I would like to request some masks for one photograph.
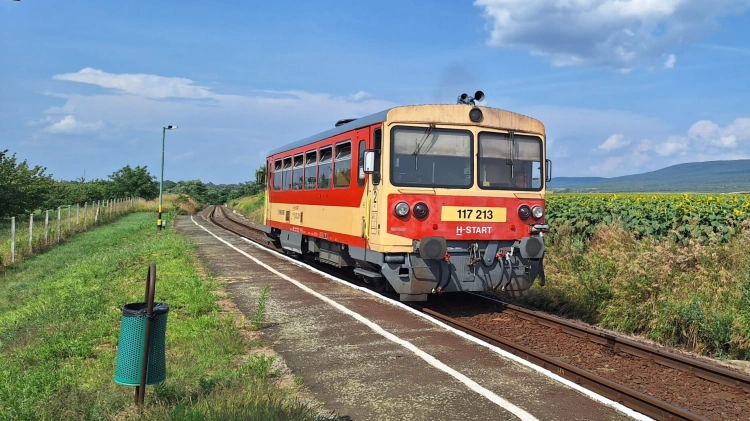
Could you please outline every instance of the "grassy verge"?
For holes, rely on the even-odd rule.
[[[120,202],[109,207],[100,207],[98,214],[95,206],[78,207],[74,206],[61,208],[59,222],[57,218],[57,209],[50,212],[49,225],[45,231],[45,216],[44,212],[37,211],[34,216],[31,243],[29,242],[30,226],[28,215],[17,219],[16,226],[15,263],[22,261],[31,256],[45,251],[65,241],[72,236],[96,226],[107,223],[134,212],[158,212],[158,199],[147,201],[136,199],[132,205],[128,202]],[[163,196],[163,217],[167,224],[178,215],[193,214],[197,212],[199,206],[196,201],[184,195],[178,195],[169,194]],[[0,268],[12,266],[11,247],[11,223],[9,218],[0,219]],[[58,222],[60,227],[59,238],[57,230]],[[154,213],[154,225],[157,218]]]
[[[617,331],[644,336],[660,343],[679,346],[700,353],[720,358],[750,360],[750,250],[746,245],[750,240],[750,224],[744,223],[737,236],[725,243],[715,241],[707,244],[693,239],[688,245],[682,245],[668,239],[636,238],[633,233],[616,224],[598,226],[590,240],[583,240],[565,225],[555,227],[556,232],[550,235],[546,258],[547,287],[534,286],[524,302],[557,314],[580,319]]]
[[[164,194],[162,198],[163,212],[171,216],[178,215],[191,215],[195,214],[200,210],[201,206],[195,199],[183,194]],[[155,199],[148,201],[142,201],[137,209],[139,211],[145,211],[158,212],[158,198]]]
[[[265,199],[265,193],[261,193],[255,196],[245,197],[231,201],[227,204],[242,214],[249,219],[257,223],[263,223],[263,214]]]
[[[195,263],[194,244],[170,231],[156,233],[152,214],[134,214],[71,239],[64,245],[31,259],[0,275],[0,420],[88,420],[111,419],[181,420],[185,419],[258,420],[313,420],[314,412],[296,401],[288,392],[275,386],[272,359],[261,355],[248,357],[250,348],[257,345],[248,340],[233,321],[233,315],[221,312],[217,304],[219,285],[202,275]],[[145,411],[140,416],[133,406],[133,388],[115,385],[113,377],[122,305],[142,300],[147,266],[151,260],[157,263],[157,299],[171,305],[167,326],[167,381],[147,389]]]

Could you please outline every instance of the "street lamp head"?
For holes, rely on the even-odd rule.
[[[166,130],[174,130],[178,128],[178,126],[174,125],[169,125],[163,128]]]

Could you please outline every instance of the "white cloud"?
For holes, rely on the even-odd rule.
[[[697,143],[709,144],[723,148],[736,148],[738,145],[738,141],[750,140],[750,118],[739,118],[729,125],[723,128],[711,121],[707,120],[702,120],[694,124],[688,131],[688,137]]]
[[[647,163],[652,157],[647,153],[653,149],[652,142],[648,139],[643,139],[633,148],[629,150],[622,156],[609,157],[602,162],[594,164],[590,168],[590,173],[602,175],[603,174],[610,175],[620,170],[624,170],[631,172]],[[628,140],[622,147],[629,145],[632,141]],[[620,135],[613,135],[608,141],[613,138]]]
[[[631,139],[627,139],[621,134],[617,134],[610,136],[608,139],[596,148],[603,151],[608,152],[626,147],[631,143]]]
[[[674,54],[670,54],[665,62],[663,67],[666,69],[673,69],[676,62],[676,57]]]
[[[624,156],[620,157],[609,157],[604,161],[598,164],[595,164],[590,167],[590,171],[595,174],[610,174],[615,171],[622,167],[625,160]]]
[[[193,81],[187,78],[167,77],[145,74],[113,74],[88,67],[78,72],[54,75],[53,80],[71,81],[95,85],[116,90],[123,93],[152,98],[182,98],[201,99],[212,98],[216,95],[205,87],[195,85]]]
[[[697,39],[703,34],[718,27],[717,18],[736,13],[743,13],[750,5],[749,0],[589,0],[475,0],[474,5],[482,8],[489,23],[490,37],[487,42],[490,46],[528,49],[532,54],[547,57],[557,66],[587,64],[626,71],[655,61],[683,43]],[[677,58],[670,54],[664,67],[671,68]]]
[[[56,122],[55,122],[41,130],[42,132],[52,134],[73,134],[92,133],[98,131],[104,127],[103,121],[99,121],[92,123],[86,123],[77,121],[74,115],[68,115]]]
[[[654,149],[653,144],[653,142],[649,139],[642,139],[636,147],[635,150],[636,152],[641,153],[650,151]]]
[[[687,152],[689,143],[689,138],[682,136],[670,136],[666,142],[659,144],[655,147],[655,151],[662,156],[671,156],[677,154],[683,154]]]
[[[46,111],[43,119],[28,124],[38,129],[34,138],[46,146],[62,144],[54,140],[68,132],[81,134],[65,141],[80,142],[80,148],[105,154],[120,165],[137,161],[155,169],[160,167],[161,129],[166,124],[178,125],[180,129],[167,135],[166,160],[175,166],[167,165],[166,179],[194,179],[195,173],[232,175],[224,182],[251,179],[254,169],[262,165],[266,152],[279,146],[333,128],[336,120],[365,116],[396,105],[359,90],[338,94],[293,90],[267,91],[259,90],[236,94],[217,93],[220,87],[184,78],[174,78],[144,74],[116,74],[89,68],[85,71],[54,76],[55,80],[76,82],[108,88],[105,92],[77,93],[81,87],[77,84],[59,84],[56,93],[47,93],[48,97],[64,100]],[[118,142],[105,142],[116,137]],[[55,174],[66,178],[71,175]]]
[[[372,95],[367,92],[363,91],[360,91],[353,95],[348,96],[352,100],[357,101],[371,97],[371,96]]]
[[[51,107],[45,110],[44,113],[47,114],[74,114],[75,112],[75,107],[74,107],[69,104],[64,105],[66,106],[60,107]]]
[[[393,103],[372,98],[372,94],[362,91],[349,95],[337,95],[296,90],[282,91],[260,90],[248,95],[219,94],[206,87],[200,86],[190,79],[146,74],[114,74],[91,68],[86,68],[78,72],[56,75],[52,79],[80,82],[115,89],[113,93],[92,95],[70,94],[49,94],[67,99],[63,107],[52,107],[46,111],[52,114],[64,110],[75,110],[75,114],[89,120],[100,120],[122,127],[148,130],[152,127],[161,127],[165,121],[182,126],[187,122],[212,121],[213,127],[233,128],[237,131],[247,130],[261,122],[265,128],[270,124],[280,123],[287,124],[287,130],[282,132],[295,132],[297,125],[288,125],[289,121],[306,122],[319,120],[334,122],[343,118],[354,118],[393,107]],[[210,101],[174,101],[170,99],[210,99]]]

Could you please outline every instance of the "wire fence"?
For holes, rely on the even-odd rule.
[[[66,240],[77,233],[85,231],[100,224],[111,221],[136,210],[136,204],[142,203],[144,199],[136,198],[124,198],[73,205],[61,206],[56,209],[39,211],[31,214],[27,217],[13,217],[7,220],[0,221],[0,268],[13,266],[35,254],[46,250]]]

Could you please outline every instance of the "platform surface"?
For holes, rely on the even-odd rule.
[[[229,297],[249,320],[255,311],[259,292],[268,285],[267,324],[261,333],[296,376],[300,376],[311,393],[330,410],[354,420],[588,420],[597,421],[634,419],[619,410],[599,402],[551,378],[476,344],[399,307],[299,266],[282,257],[247,243],[239,237],[209,223],[199,216],[182,216],[175,222],[175,228],[198,244],[197,253],[209,270],[225,283]],[[353,312],[382,329],[386,334],[378,331],[349,312]],[[325,299],[301,288],[292,281],[297,281]],[[406,341],[419,350],[410,349],[397,341]],[[327,300],[331,300],[347,309],[343,310]]]

